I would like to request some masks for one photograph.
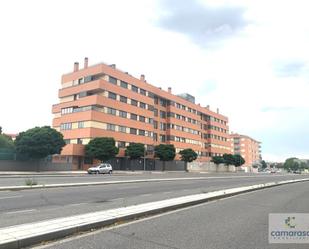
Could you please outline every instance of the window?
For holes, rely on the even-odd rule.
[[[148,109],[149,111],[153,111],[154,110],[154,106],[152,105],[148,105]]]
[[[138,93],[138,87],[137,87],[133,85],[131,85],[131,90],[137,93]]]
[[[65,144],[70,144],[70,139],[64,139]]]
[[[127,118],[127,112],[123,111],[119,111],[119,116],[123,118]]]
[[[86,76],[84,79],[84,83],[85,83],[89,82],[93,80],[93,76]]]
[[[126,147],[125,144],[127,144],[123,141],[118,141],[118,148],[125,148]]]
[[[116,85],[117,83],[117,79],[111,76],[109,76],[109,82]]]
[[[157,141],[158,140],[157,135],[157,133],[153,133],[153,141]]]
[[[141,101],[139,105],[140,107],[141,108],[146,109],[146,104],[142,102]]]
[[[61,114],[68,114],[73,112],[73,107],[69,107],[67,108],[62,108],[61,110]]]
[[[154,94],[153,93],[148,91],[148,97],[153,98],[154,98]]]
[[[63,123],[62,125],[61,123],[60,129],[63,130],[71,130],[72,128],[72,123]]]
[[[83,142],[81,138],[77,138],[77,144],[83,144]]]
[[[158,127],[158,122],[154,120],[153,123],[154,130],[155,129],[159,128]]]
[[[107,124],[107,130],[110,130],[115,131],[116,129],[115,130],[115,125],[113,124]]]
[[[145,97],[146,95],[146,90],[140,88],[140,94],[144,95]]]
[[[120,96],[120,101],[124,103],[127,103],[127,97],[123,96]]]
[[[143,116],[139,116],[139,121],[141,122],[145,122],[145,117]]]
[[[160,130],[161,130],[165,131],[166,129],[166,123],[161,123],[160,121]]]
[[[84,128],[84,121],[79,121],[78,124],[78,128]]]
[[[160,109],[160,118],[166,118],[166,112],[165,111],[161,111]]]
[[[137,133],[137,129],[133,128],[130,128],[130,134],[132,134],[136,135]]]
[[[132,114],[131,112],[131,119],[133,120],[137,120],[137,115],[136,114]]]
[[[128,83],[127,83],[123,81],[122,82],[121,80],[120,85],[122,88],[126,88],[127,90],[128,86]]]
[[[166,106],[166,100],[165,99],[161,99],[160,97],[160,105],[164,107]]]
[[[138,102],[136,100],[132,99],[131,100],[131,105],[136,106],[138,105]]]
[[[116,100],[116,96],[118,96],[114,93],[110,92],[108,92],[108,98],[110,98]]]
[[[154,111],[154,116],[157,117],[158,115],[158,109],[155,108],[153,111]]]
[[[112,115],[116,115],[116,109],[108,107],[107,108],[107,113]]]
[[[83,84],[84,83],[84,79],[83,78],[79,78],[81,79],[78,79],[78,84]]]
[[[126,127],[124,126],[119,126],[118,129],[119,132],[126,133]]]
[[[160,142],[165,142],[166,141],[165,136],[166,135],[160,135]]]
[[[145,136],[145,130],[139,130],[138,135]]]

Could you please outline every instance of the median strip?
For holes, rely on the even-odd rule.
[[[54,219],[8,227],[0,229],[0,249],[12,249],[24,247],[39,243],[41,242],[60,238],[80,232],[111,225],[116,223],[130,220],[149,215],[172,210],[202,203],[217,199],[266,188],[287,184],[308,181],[309,179],[305,179],[289,180],[277,182],[272,182],[241,187],[220,190],[211,192],[186,196],[159,201],[119,208],[101,211],[88,214],[78,215],[69,217]]]

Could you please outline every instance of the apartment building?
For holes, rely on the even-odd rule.
[[[189,94],[173,95],[171,87],[166,91],[151,84],[147,83],[144,74],[137,79],[127,72],[117,69],[115,64],[109,65],[104,63],[88,66],[88,58],[84,58],[84,68],[79,68],[79,63],[75,62],[73,72],[63,75],[59,92],[59,103],[52,106],[53,120],[53,127],[62,133],[66,142],[60,157],[72,162],[80,167],[83,163],[84,155],[84,146],[94,137],[113,137],[116,141],[116,145],[120,148],[119,157],[123,157],[126,146],[133,142],[145,144],[148,158],[153,156],[154,146],[161,143],[174,144],[177,154],[181,149],[191,148],[198,153],[198,161],[209,161],[212,156],[230,153],[228,118],[219,113],[219,109],[215,112],[210,110],[209,107],[203,107],[199,104],[195,104],[195,98]]]
[[[261,159],[261,147],[260,142],[248,136],[234,133],[230,134],[230,140],[229,138],[232,154],[238,154],[242,156],[245,160],[246,161],[244,165],[244,166],[248,167],[252,167],[252,166],[255,162],[259,162]]]

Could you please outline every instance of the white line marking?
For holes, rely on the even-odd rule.
[[[36,210],[37,209],[30,209],[26,210],[22,210],[18,211],[7,212],[4,214],[10,214],[23,213],[32,212]]]
[[[16,196],[10,196],[4,197],[0,197],[0,199],[8,199],[17,198],[24,197],[22,195],[18,195]]]
[[[140,196],[151,196],[153,194],[143,194]]]
[[[70,204],[66,206],[77,206],[86,204],[88,203],[76,203],[74,204]]]
[[[169,194],[173,192],[171,191],[165,191],[167,192],[163,192],[163,194]]]
[[[116,198],[114,199],[109,200],[111,201],[117,201],[125,199],[123,198]]]

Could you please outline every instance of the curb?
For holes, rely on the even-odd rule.
[[[191,195],[153,202],[114,209],[107,210],[86,214],[31,223],[8,227],[0,229],[0,249],[14,249],[28,246],[40,243],[39,242],[57,239],[80,232],[111,225],[121,221],[127,221],[149,215],[156,214],[198,204],[239,194],[258,190],[282,185],[300,182],[309,181],[309,179],[305,179],[289,180],[277,182],[272,182],[242,187],[226,189],[200,194]]]

